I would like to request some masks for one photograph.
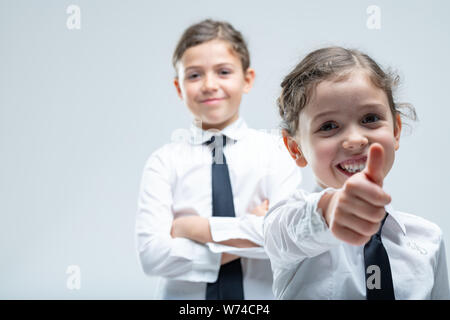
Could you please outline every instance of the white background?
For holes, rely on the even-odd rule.
[[[394,167],[385,183],[392,196],[394,208],[422,216],[440,225],[445,235],[448,258],[450,254],[450,210],[447,204],[450,176],[448,167],[450,106],[448,101],[450,68],[449,21],[450,3],[446,1],[246,1],[238,0],[216,1],[111,1],[99,0],[47,1],[0,0],[0,299],[146,299],[155,297],[155,279],[144,275],[138,263],[134,241],[134,227],[139,184],[145,160],[155,149],[170,141],[171,133],[178,128],[188,128],[191,118],[185,106],[179,101],[172,83],[174,72],[171,65],[171,56],[179,37],[186,27],[207,17],[230,21],[248,40],[252,60],[257,76],[254,88],[243,100],[241,114],[250,126],[257,129],[270,130],[278,126],[279,120],[275,104],[282,78],[307,52],[326,45],[340,45],[364,50],[384,66],[398,69],[403,81],[397,100],[411,102],[417,110],[419,121],[401,140]],[[65,11],[71,3],[81,8],[81,30],[69,30],[65,24],[69,16]],[[78,265],[81,271],[81,290],[68,290],[66,269],[70,265]],[[381,30],[367,29],[367,7],[377,5],[381,10]],[[311,172],[305,171],[305,188],[312,186]]]

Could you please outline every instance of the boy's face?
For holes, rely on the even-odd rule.
[[[178,78],[173,80],[179,96],[197,119],[201,120],[203,129],[207,130],[213,128],[221,130],[239,118],[239,107],[243,93],[247,93],[251,89],[254,78],[254,72],[250,67],[244,75],[241,62],[239,57],[227,42],[220,40],[212,40],[190,48],[185,51],[178,65]]]
[[[387,96],[383,90],[374,86],[366,72],[362,70],[355,70],[342,81],[322,81],[317,86],[310,102],[300,114],[299,123],[299,135],[297,139],[302,156],[297,162],[304,165],[310,164],[318,182],[323,187],[340,188],[351,175],[364,169],[370,145],[375,142],[380,143],[383,147],[385,152],[384,167],[384,177],[388,174],[394,162],[395,152],[399,147],[399,142],[401,127],[401,121],[398,115],[394,120],[390,110]],[[398,127],[394,130],[394,121]]]

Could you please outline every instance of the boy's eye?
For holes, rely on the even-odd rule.
[[[227,75],[231,73],[231,70],[227,69],[221,69],[219,72],[220,75]]]
[[[324,124],[320,127],[319,131],[328,131],[338,128],[336,124],[333,122],[328,122]]]
[[[368,114],[370,115],[367,115],[363,118],[362,122],[363,124],[376,122],[380,120],[380,117],[375,114]]]
[[[187,79],[194,80],[192,79],[197,79],[200,75],[199,73],[189,73],[191,74],[187,74]]]

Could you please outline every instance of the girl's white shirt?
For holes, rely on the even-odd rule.
[[[192,124],[190,130],[177,130],[172,137],[172,142],[156,150],[149,158],[145,166],[140,188],[136,221],[136,244],[142,269],[147,275],[160,277],[157,298],[168,299],[205,299],[206,282],[215,282],[220,267],[221,251],[241,255],[244,279],[244,295],[246,299],[274,299],[272,291],[272,274],[268,258],[263,248],[263,237],[262,232],[263,218],[250,213],[254,207],[261,204],[265,199],[269,199],[269,207],[283,199],[300,185],[301,179],[301,172],[289,155],[283,144],[281,137],[248,128],[244,120],[241,118],[220,132],[228,137],[224,152],[229,170],[235,209],[235,217],[212,217],[211,166],[212,162],[211,147],[204,144],[215,132],[205,131]],[[218,242],[230,239],[248,239],[262,247],[240,249],[213,243],[203,244],[184,238],[171,238],[170,232],[173,219],[185,215],[197,215],[208,218],[213,240]]]
[[[325,189],[317,188],[319,192],[309,193],[303,190],[297,190],[286,199],[273,206],[265,216],[264,229],[264,239],[266,252],[270,258],[274,275],[273,291],[277,299],[366,299],[366,287],[363,246],[353,246],[335,238],[328,227],[318,206],[318,202],[324,193],[335,189],[329,188]],[[422,218],[411,214],[395,211],[391,204],[385,207],[389,215],[382,229],[382,241],[389,257],[396,299],[450,299],[449,285],[446,262],[445,249],[442,232],[437,225]]]

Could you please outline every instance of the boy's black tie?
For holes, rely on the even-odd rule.
[[[367,300],[395,300],[391,270],[388,256],[381,240],[381,234],[382,228],[388,215],[387,213],[381,224],[379,231],[371,237],[364,247],[365,276],[366,282],[366,294]],[[370,281],[367,280],[371,277]],[[375,278],[379,276],[379,279]],[[379,272],[379,274],[375,273]]]
[[[228,168],[223,150],[226,143],[226,136],[213,136],[206,144],[214,143],[212,154],[213,159],[212,168],[212,210],[213,216],[227,216],[234,217],[235,213],[231,186]],[[216,282],[207,284],[206,297],[207,300],[244,300],[243,283],[243,279],[241,263],[240,259],[237,259],[221,266],[219,272],[218,278]]]

